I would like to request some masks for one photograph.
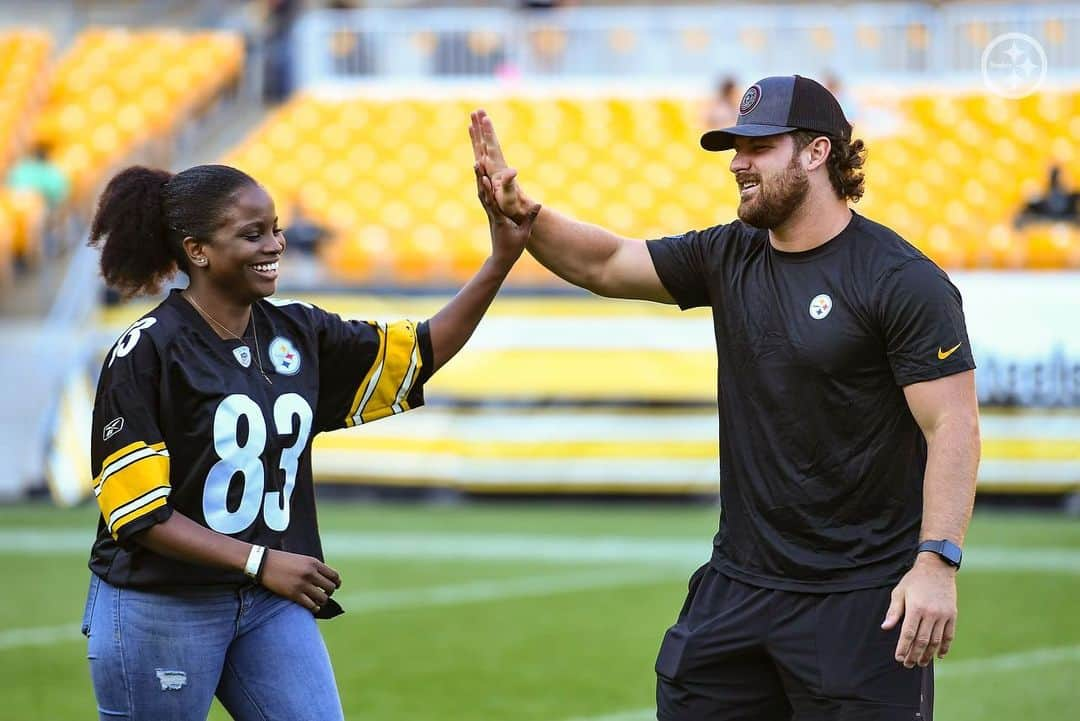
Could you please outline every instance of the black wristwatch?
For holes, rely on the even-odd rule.
[[[928,552],[932,552],[936,554],[949,565],[955,568],[959,569],[962,559],[962,549],[957,545],[947,540],[927,540],[920,543],[917,549],[917,553]]]

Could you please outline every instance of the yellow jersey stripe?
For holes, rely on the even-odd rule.
[[[148,446],[144,444],[142,448],[137,448],[126,455],[105,466],[97,479],[95,479],[94,490],[95,496],[99,496],[106,482],[118,472],[131,465],[151,456],[157,455],[168,457],[168,452],[163,443],[154,445],[161,448],[156,450],[154,446]]]
[[[166,505],[168,496],[171,489],[167,487],[162,487],[148,492],[145,496],[116,510],[107,523],[109,530],[116,539],[118,532],[122,527],[162,506]]]
[[[165,442],[160,442],[153,444],[148,444],[143,441],[135,441],[114,452],[105,458],[101,465],[101,471],[94,480],[94,484],[97,486],[106,469],[112,464],[123,458],[127,455],[145,448],[149,448],[155,451],[159,451],[165,449]]]
[[[97,500],[103,515],[106,519],[111,519],[118,510],[131,504],[155,489],[164,488],[168,491],[169,483],[170,460],[167,455],[151,454],[117,471],[110,476],[107,483],[102,484]]]
[[[386,351],[386,331],[381,323],[372,324],[378,334],[379,346],[376,355],[376,361],[368,371],[358,388],[345,423],[348,428],[357,423],[358,410],[370,395],[370,391],[378,381],[382,368]]]
[[[408,369],[398,389],[393,406],[394,413],[399,413],[404,410],[408,410],[407,397],[412,388],[416,374],[422,364],[422,360],[420,359],[418,338],[413,345]]]
[[[401,411],[401,407],[395,408],[399,394],[414,363],[414,353],[418,342],[414,326],[410,321],[399,321],[387,327],[385,358],[378,379],[373,379],[373,389],[368,388],[368,395],[363,401],[353,419],[359,423],[366,423]],[[401,396],[406,396],[411,389],[411,378],[408,385]]]

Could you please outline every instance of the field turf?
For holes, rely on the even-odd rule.
[[[643,721],[650,718],[654,684],[652,665],[662,632],[674,619],[684,596],[686,576],[707,557],[718,511],[713,507],[516,504],[446,505],[373,505],[339,502],[322,504],[321,521],[329,563],[341,571],[345,582],[338,595],[348,613],[323,625],[348,718],[381,721]],[[961,574],[958,638],[948,659],[938,664],[937,719],[947,721],[1017,719],[1062,720],[1076,718],[1080,693],[1080,521],[1062,516],[976,512]],[[0,506],[0,560],[4,573],[0,607],[0,721],[96,719],[79,624],[87,582],[86,557],[97,513],[93,507],[59,511],[44,505]],[[219,707],[210,718],[228,718]]]

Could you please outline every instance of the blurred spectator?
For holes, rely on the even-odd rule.
[[[263,98],[265,102],[276,103],[285,99],[292,93],[292,30],[302,5],[301,0],[268,0],[266,7],[265,63],[264,67]]]
[[[823,85],[830,91],[840,104],[846,118],[850,124],[854,125],[860,116],[860,110],[859,105],[856,99],[851,93],[846,90],[844,85],[839,76],[835,72],[829,71],[825,71],[823,78]]]
[[[733,76],[727,75],[721,78],[716,85],[715,92],[704,112],[704,124],[707,129],[717,129],[726,128],[736,124],[741,92],[736,80]]]
[[[285,233],[289,249],[307,254],[314,253],[320,241],[327,236],[327,230],[306,216],[300,206],[296,205],[292,209],[291,218]]]
[[[30,154],[17,162],[12,168],[7,178],[7,185],[12,189],[33,191],[43,197],[50,210],[56,208],[67,198],[70,188],[68,180],[62,171],[48,159],[48,150],[43,144],[37,144],[31,150]]]
[[[1069,222],[1080,225],[1080,193],[1069,191],[1063,182],[1060,166],[1055,165],[1049,170],[1048,187],[1045,196],[1028,201],[1015,220],[1015,227],[1020,228],[1030,223],[1043,221],[1048,222]]]

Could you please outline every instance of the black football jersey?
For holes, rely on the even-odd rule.
[[[243,574],[165,558],[131,541],[134,535],[168,518],[174,510],[213,530],[258,545],[323,558],[317,527],[311,460],[311,442],[316,433],[367,423],[423,405],[423,386],[432,369],[431,343],[426,324],[348,321],[304,302],[268,299],[256,303],[243,340],[222,340],[176,289],[160,305],[129,327],[109,352],[103,364],[94,405],[91,456],[94,491],[102,513],[89,568],[111,584],[124,587],[239,584],[245,581]]]
[[[922,487],[927,457],[926,441],[906,402],[902,387],[974,369],[959,292],[940,268],[890,229],[854,213],[848,226],[829,242],[804,252],[781,252],[770,245],[767,231],[736,222],[648,243],[660,280],[681,307],[711,306],[717,351],[722,512],[712,561],[717,570],[751,585],[806,592],[833,592],[886,585],[897,581],[913,562],[922,518]]]

